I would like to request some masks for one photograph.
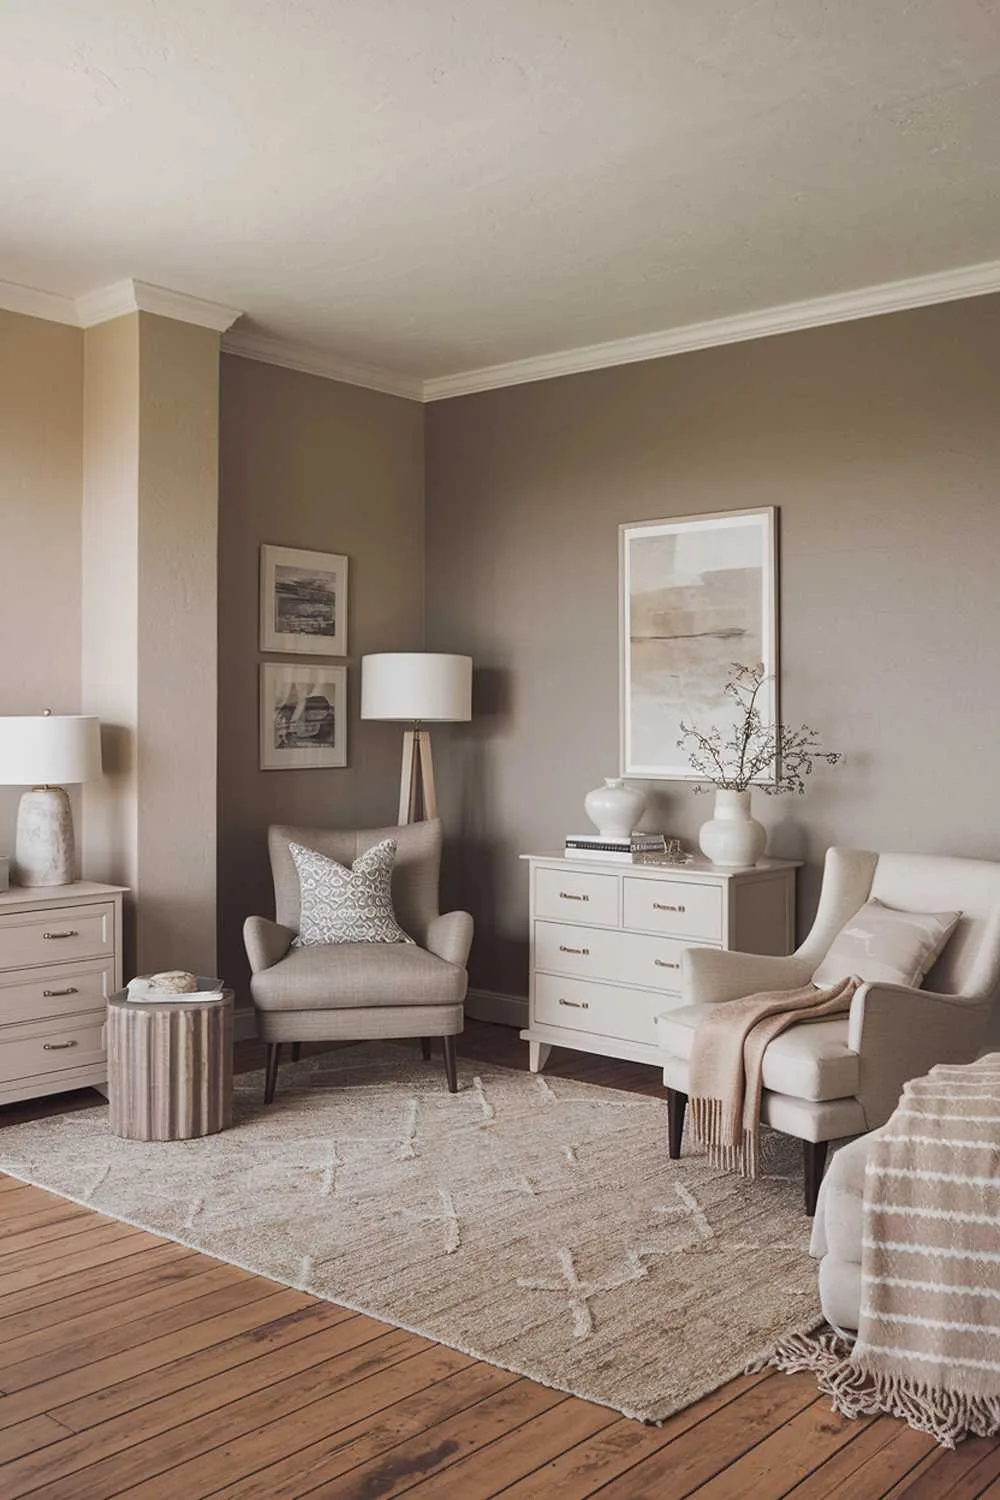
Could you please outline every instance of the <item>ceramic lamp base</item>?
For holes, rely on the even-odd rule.
[[[61,787],[34,788],[21,796],[18,813],[13,877],[19,885],[29,887],[65,885],[75,881],[75,844],[71,805],[67,792]]]

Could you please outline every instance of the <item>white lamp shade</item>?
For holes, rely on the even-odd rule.
[[[21,715],[0,717],[0,785],[45,785],[60,786],[87,781],[100,776],[102,768],[101,757],[100,722],[96,716]]]
[[[362,657],[362,719],[420,722],[444,722],[467,721],[471,716],[472,658],[467,656],[425,652],[411,653],[381,653]]]

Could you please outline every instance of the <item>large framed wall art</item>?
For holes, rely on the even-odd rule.
[[[678,746],[682,723],[725,727],[737,714],[724,689],[734,665],[761,666],[768,680],[760,701],[765,720],[776,720],[778,711],[777,507],[622,525],[619,529],[621,774],[637,778],[698,779]]]

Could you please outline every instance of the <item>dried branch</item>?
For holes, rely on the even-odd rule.
[[[759,707],[760,696],[767,681],[761,663],[754,666],[735,663],[723,693],[735,702],[740,712],[737,722],[725,732],[715,725],[705,730],[681,721],[682,734],[676,744],[686,752],[692,768],[708,785],[696,785],[695,791],[705,791],[712,787],[741,792],[757,784],[769,795],[789,792],[801,795],[817,761],[833,766],[842,761],[842,753],[823,750],[817,730],[805,725],[794,727],[766,722]]]

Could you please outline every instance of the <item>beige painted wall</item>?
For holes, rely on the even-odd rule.
[[[138,720],[138,633],[139,314],[132,314],[92,328],[84,336],[84,421],[82,509],[82,604],[80,638],[83,701],[88,712],[98,714],[102,725],[103,777],[84,788],[83,853],[87,877],[138,889],[138,793],[136,735]],[[130,899],[126,905],[129,969],[135,960],[134,905]]]
[[[221,967],[225,977],[245,994],[246,965],[241,938],[242,920],[251,913],[273,914],[273,897],[266,851],[266,827],[275,820],[322,826],[367,826],[395,822],[401,741],[399,726],[359,721],[360,657],[370,651],[420,648],[423,629],[423,410],[418,404],[232,356],[223,356],[221,386],[219,681],[219,878]],[[258,557],[262,542],[348,554],[350,561],[348,768],[342,769],[260,772],[258,766],[258,605]],[[269,653],[268,660],[295,661]]]
[[[79,634],[81,533],[80,518],[83,335],[78,330],[0,310],[0,714],[34,713],[51,706],[56,712],[72,713],[80,710]],[[12,853],[19,789],[0,787],[0,853]],[[79,799],[75,788],[72,793],[78,811]]]
[[[527,893],[519,852],[558,847],[566,830],[586,829],[583,795],[618,767],[616,527],[629,521],[774,504],[780,506],[783,706],[788,722],[809,722],[848,757],[843,767],[818,777],[806,800],[757,798],[757,813],[771,826],[771,852],[809,861],[801,887],[803,916],[811,915],[820,860],[831,843],[1000,857],[1000,827],[991,801],[1000,757],[1000,365],[1000,297],[964,302],[463,398],[429,407],[426,436],[428,647],[472,652],[478,666],[475,721],[440,734],[437,755],[445,818],[460,840],[450,859],[450,894],[477,915],[472,981],[488,989],[526,993]],[[692,838],[710,806],[679,783],[658,783],[650,824]]]
[[[125,968],[139,972],[181,966],[209,975],[216,971],[216,923],[218,334],[141,312],[102,325],[86,332],[84,453],[82,646],[84,702],[102,718],[106,775],[86,789],[84,832],[88,874],[130,887]]]

